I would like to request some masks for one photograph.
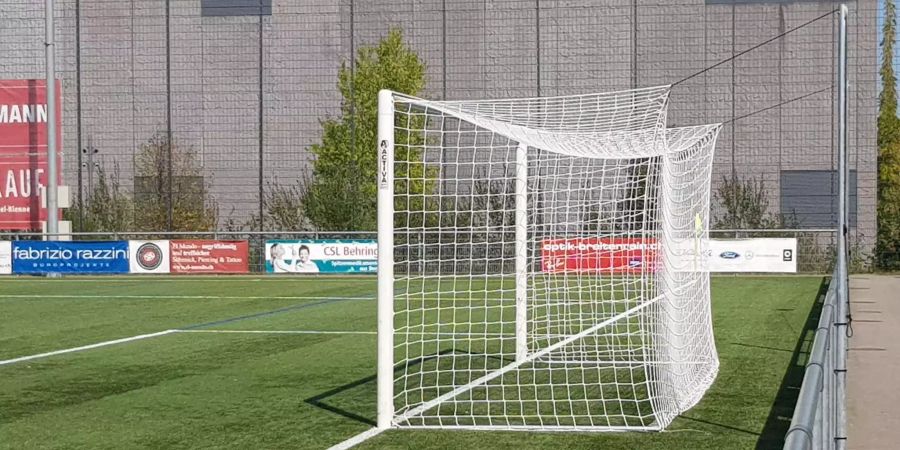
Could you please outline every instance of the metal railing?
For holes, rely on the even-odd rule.
[[[273,239],[376,239],[377,235],[374,231],[197,231],[190,232],[118,231],[86,232],[58,233],[56,235],[78,241],[97,240],[213,239],[232,240],[247,240],[250,245],[250,270],[254,272],[265,272],[265,261],[257,256],[263,254],[266,240]],[[724,229],[710,230],[710,237],[724,239],[739,238],[767,238],[784,237],[797,239],[797,268],[799,273],[818,274],[829,274],[834,267],[834,257],[837,244],[834,229]],[[0,240],[41,240],[46,238],[47,234],[37,231],[23,231],[21,232],[0,232]]]
[[[840,299],[839,292],[846,280],[841,280],[838,268],[836,267],[825,296],[800,391],[789,430],[786,435],[784,449],[788,450],[809,449],[824,449],[839,448],[837,440],[845,440],[839,433],[837,411],[845,409],[844,401],[838,397],[836,390],[837,377],[846,372],[840,372],[841,368],[846,367],[846,352],[842,353],[837,352],[839,339],[848,339],[838,312]]]
[[[249,270],[253,273],[266,273],[265,248],[266,240],[317,239],[376,239],[376,233],[363,231],[273,231],[269,232],[251,231],[216,231],[174,232],[139,231],[112,231],[110,232],[85,232],[57,233],[56,236],[64,237],[77,241],[134,240],[156,240],[195,239],[230,240],[248,241],[249,246]],[[44,240],[48,234],[37,231],[32,232],[0,232],[0,240]]]
[[[59,233],[55,235],[78,241],[97,240],[147,240],[186,239],[247,240],[250,245],[250,271],[255,272],[265,272],[265,260],[259,256],[264,254],[266,240],[275,239],[377,239],[377,234],[373,231],[213,231],[175,232],[133,231],[111,231],[107,232],[83,232]],[[798,240],[797,265],[798,273],[827,274],[833,269],[836,241],[834,229],[720,229],[710,231],[710,237],[726,239],[737,238],[768,238],[783,237],[794,238]],[[28,232],[0,232],[0,240],[41,240],[46,238],[47,234],[38,231]]]
[[[17,239],[43,240],[47,236],[69,237],[73,240],[129,240],[175,239],[184,237],[195,238],[230,239],[245,239],[249,237],[280,239],[296,238],[313,239],[370,238],[375,240],[377,233],[373,231],[104,231],[60,233],[46,233],[39,231],[2,231],[0,235],[0,240]]]
[[[709,231],[710,238],[719,239],[779,238],[793,238],[797,240],[797,273],[822,274],[830,274],[835,266],[834,262],[837,246],[836,232],[834,228],[818,228],[812,229],[794,228],[792,229],[714,229]],[[867,270],[864,264],[859,264],[859,270]]]

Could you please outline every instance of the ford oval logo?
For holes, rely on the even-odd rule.
[[[719,256],[724,259],[735,259],[741,257],[739,256],[741,255],[736,252],[730,251],[725,251],[727,252],[722,252]]]

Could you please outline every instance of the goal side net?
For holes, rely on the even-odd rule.
[[[719,125],[666,128],[667,86],[618,92],[549,98],[472,101],[429,101],[383,90],[379,96],[378,145],[378,427],[610,431],[663,429],[680,413],[697,404],[719,370],[710,317],[709,276],[702,258],[708,231],[711,163]]]

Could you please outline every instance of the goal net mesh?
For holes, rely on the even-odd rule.
[[[393,207],[393,426],[602,431],[663,429],[677,415],[696,404],[717,375],[718,363],[711,325],[708,275],[701,258],[708,227],[711,164],[718,125],[666,128],[667,86],[622,92],[551,98],[476,101],[430,101],[394,94]]]

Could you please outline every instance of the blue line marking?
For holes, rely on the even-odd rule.
[[[257,313],[241,316],[215,321],[198,324],[177,328],[179,330],[187,330],[211,327],[235,322],[245,320],[269,316],[316,306],[351,300],[347,299],[341,299],[337,298],[309,303],[297,304],[274,310]]]

